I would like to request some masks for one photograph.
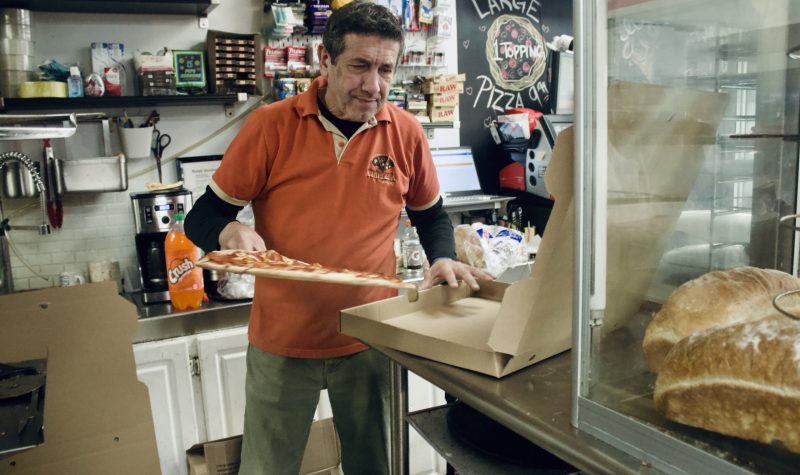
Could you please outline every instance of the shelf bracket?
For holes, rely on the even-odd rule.
[[[425,128],[424,131],[425,129],[426,138],[429,140],[433,140],[435,136],[435,129],[431,128]]]
[[[206,15],[199,15],[198,18],[198,27],[201,29],[208,29],[209,27],[208,16]]]

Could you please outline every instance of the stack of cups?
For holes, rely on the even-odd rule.
[[[36,79],[36,68],[33,61],[34,49],[31,32],[31,15],[29,10],[21,9],[5,8],[0,10],[0,96],[7,97],[18,97],[19,84]]]

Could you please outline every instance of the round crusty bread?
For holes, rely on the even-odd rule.
[[[658,373],[665,356],[676,343],[695,332],[711,328],[759,320],[775,312],[772,303],[774,296],[782,292],[800,288],[800,281],[791,275],[780,271],[750,267],[740,267],[723,271],[713,271],[685,283],[674,291],[647,327],[643,342],[643,347],[648,367],[654,372]]]
[[[773,312],[773,316],[761,320],[698,332],[676,344],[664,360],[656,382],[654,398],[657,407],[668,418],[677,422],[725,434],[766,443],[779,440],[791,451],[800,453],[800,322]]]

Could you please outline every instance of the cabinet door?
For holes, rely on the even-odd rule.
[[[413,475],[432,474],[440,474],[445,472],[445,460],[411,427],[409,433],[409,473]],[[445,404],[444,391],[435,386],[426,380],[409,371],[408,376],[408,396],[409,412],[415,411],[438,406]]]
[[[201,383],[208,441],[241,434],[243,429],[245,397],[246,354],[248,343],[246,326],[203,334],[196,337]]]
[[[133,345],[138,379],[148,387],[162,474],[176,474],[185,475],[187,471],[185,450],[202,439],[202,425],[198,424],[198,416],[192,384],[192,379],[190,367],[189,338],[180,338]]]

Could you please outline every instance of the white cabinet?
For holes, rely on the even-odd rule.
[[[247,335],[247,326],[198,335],[196,339],[200,378],[203,397],[203,407],[206,418],[207,441],[242,434],[245,400],[246,353],[248,344]]]
[[[190,339],[181,338],[137,344],[133,346],[138,378],[149,388],[150,399],[162,474],[183,474],[187,473],[185,449],[200,441],[205,434],[202,424],[202,417],[198,417],[199,404],[193,388],[190,364]]]
[[[139,380],[148,386],[162,473],[166,475],[185,475],[187,471],[185,450],[196,443],[241,434],[244,414],[244,382],[246,370],[247,328],[241,327],[192,336],[142,343],[134,345],[134,353]]]
[[[246,352],[248,347],[247,326],[170,339],[134,344],[134,351],[138,379],[148,386],[162,473],[166,475],[187,475],[185,450],[197,443],[242,434],[245,399]],[[326,390],[322,391],[314,419],[330,418],[332,414]]]
[[[148,386],[162,473],[166,475],[187,475],[185,450],[196,443],[242,434],[244,414],[247,337],[247,327],[238,327],[196,335],[136,344],[134,350],[138,379]],[[444,473],[444,461],[413,429],[410,433],[410,474],[415,475]],[[409,405],[411,411],[444,404],[444,392],[416,375],[409,373]],[[321,393],[314,419],[322,419],[333,416],[326,390]]]

